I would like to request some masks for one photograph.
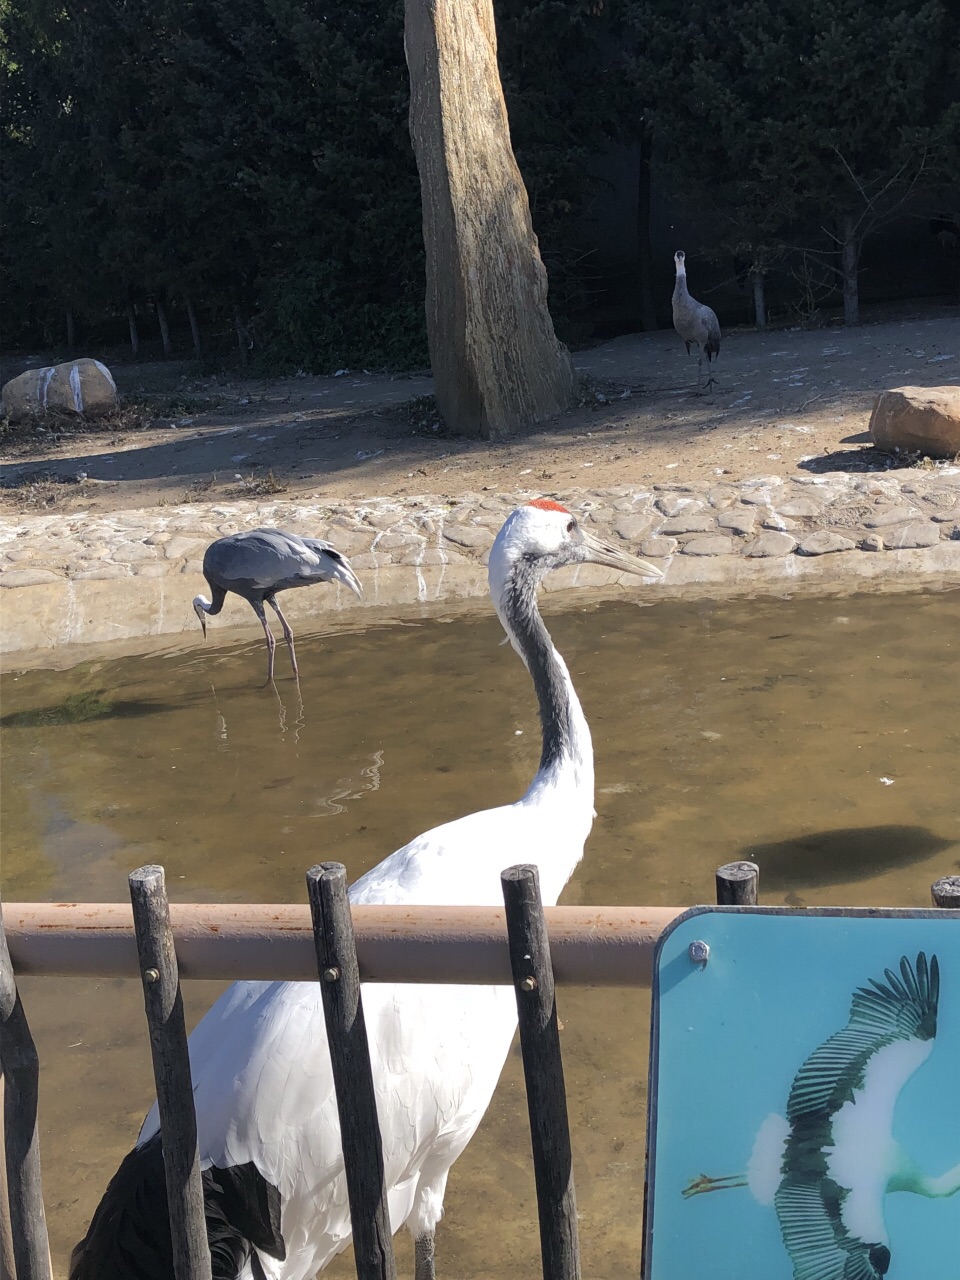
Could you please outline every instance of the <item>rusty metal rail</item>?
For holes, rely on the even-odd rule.
[[[355,906],[352,910],[362,981],[512,984],[503,908]],[[273,905],[171,904],[170,913],[181,979],[276,980],[316,981],[316,960],[310,912],[308,905]],[[18,976],[139,977],[138,955],[130,903],[4,903],[4,924],[13,966]],[[553,907],[545,911],[557,983],[630,987],[649,982],[654,948],[661,933],[686,907]]]

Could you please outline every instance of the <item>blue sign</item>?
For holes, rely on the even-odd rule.
[[[888,911],[698,908],[679,918],[660,941],[654,968],[645,1238],[642,1280],[941,1280],[960,1275],[960,911]]]

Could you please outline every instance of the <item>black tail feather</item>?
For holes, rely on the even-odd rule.
[[[69,1280],[169,1280],[173,1273],[173,1258],[161,1141],[159,1134],[126,1155],[97,1208],[86,1236],[72,1252]],[[202,1174],[207,1233],[211,1252],[213,1280],[235,1280],[255,1247],[280,1260],[286,1256],[280,1228],[280,1197],[277,1188],[268,1182],[251,1162],[225,1169],[211,1167]],[[253,1272],[263,1274],[258,1263]]]

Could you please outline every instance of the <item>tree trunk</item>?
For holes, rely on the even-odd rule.
[[[195,310],[190,295],[184,295],[184,299],[191,332],[195,360],[201,360],[201,339],[200,330]]]
[[[127,313],[130,343],[133,357],[136,358],[139,353],[139,335],[135,305],[131,301],[127,306]]]
[[[164,302],[158,298],[155,304],[161,339],[163,355],[165,359],[170,358],[172,352],[172,348],[168,323]]]
[[[653,264],[650,240],[651,172],[650,165],[652,142],[649,130],[645,129],[640,139],[637,193],[637,212],[636,216],[640,314],[641,327],[642,331],[652,331],[659,328],[653,289]]]
[[[846,214],[843,219],[842,228],[842,271],[844,322],[846,326],[856,326],[860,324],[858,286],[858,270],[859,248],[856,235],[856,220],[852,214]]]
[[[767,326],[765,299],[765,283],[763,270],[756,267],[751,273],[755,318],[755,326],[757,330],[764,330]]]
[[[76,343],[75,326],[75,318],[72,310],[68,309],[65,312],[67,352],[72,354],[75,348]]]
[[[234,325],[237,336],[241,366],[246,369],[248,362],[248,350],[249,344],[247,331],[241,319],[239,308],[234,308]]]
[[[426,322],[437,404],[450,431],[486,438],[505,436],[524,425],[543,421],[572,404],[575,380],[569,352],[557,341],[547,306],[547,278],[533,230],[526,191],[512,152],[507,114],[498,72],[492,0],[405,0],[405,48],[411,87],[409,125],[420,177],[426,257]]]

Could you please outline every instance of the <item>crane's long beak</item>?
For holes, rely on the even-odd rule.
[[[625,572],[656,578],[662,578],[664,572],[652,564],[612,544],[595,537],[581,528],[581,533],[584,560]]]

